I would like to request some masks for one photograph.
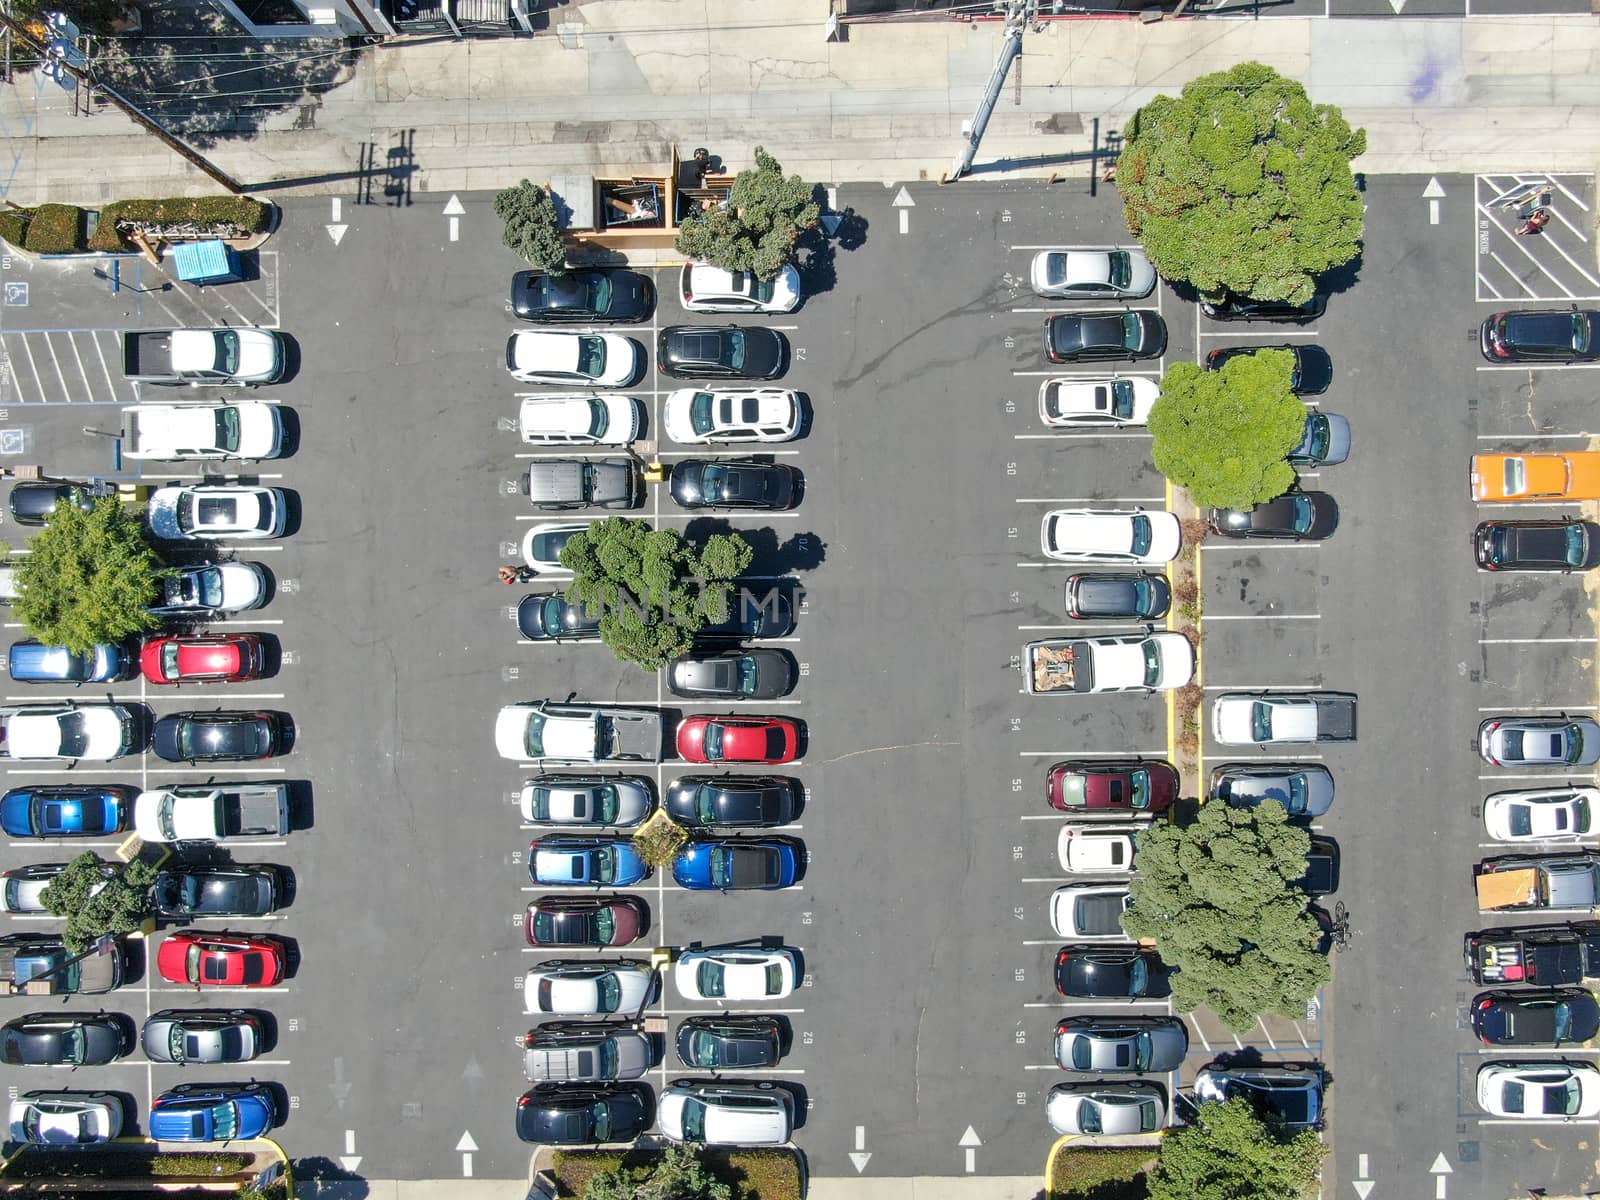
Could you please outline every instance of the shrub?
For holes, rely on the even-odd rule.
[[[1054,1155],[1051,1161],[1049,1176],[1046,1181],[1049,1200],[1081,1200],[1091,1196],[1098,1200],[1144,1200],[1146,1189],[1145,1173],[1158,1159],[1152,1148],[1070,1148]]]
[[[0,239],[17,248],[25,247],[26,234],[33,215],[33,209],[0,209]]]
[[[69,253],[85,249],[85,211],[78,206],[58,204],[44,204],[35,209],[27,227],[24,240],[24,248],[32,252],[43,254]]]
[[[118,1147],[82,1151],[52,1148],[37,1152],[22,1152],[5,1163],[4,1176],[14,1178],[39,1178],[70,1177],[103,1179],[176,1178],[212,1178],[235,1175],[247,1169],[254,1160],[250,1154],[211,1152],[177,1152]]]
[[[100,223],[88,244],[91,249],[118,252],[135,249],[117,230],[117,221],[174,223],[190,221],[206,225],[231,223],[245,233],[258,233],[267,229],[271,223],[272,209],[269,204],[246,197],[232,196],[203,196],[162,199],[135,199],[112,202],[101,210]]]
[[[700,1148],[699,1156],[710,1175],[733,1188],[733,1200],[802,1200],[802,1174],[797,1154],[781,1149],[733,1149]],[[597,1176],[627,1168],[631,1170],[647,1167],[663,1158],[661,1152],[644,1150],[627,1152],[576,1150],[556,1150],[552,1170],[558,1185],[558,1195],[565,1200],[579,1200],[586,1195],[590,1182]]]
[[[667,816],[664,810],[658,810],[635,832],[633,844],[643,860],[653,868],[662,869],[671,865],[688,839],[687,831]]]

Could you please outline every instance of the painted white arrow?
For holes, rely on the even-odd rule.
[[[478,1146],[469,1131],[465,1131],[455,1147],[456,1151],[462,1153],[462,1178],[471,1178],[473,1174],[472,1153],[478,1150]]]
[[[1435,1175],[1436,1181],[1435,1200],[1447,1200],[1448,1176],[1453,1173],[1453,1169],[1441,1151],[1430,1168],[1430,1173]]]
[[[1430,1168],[1430,1173],[1435,1174],[1453,1174],[1453,1169],[1441,1151],[1437,1156]]]
[[[970,1173],[976,1173],[976,1150],[982,1143],[973,1126],[969,1125],[957,1145],[965,1149],[965,1172]]]
[[[1375,1185],[1375,1181],[1368,1179],[1353,1180],[1352,1184],[1356,1191],[1360,1200],[1367,1200],[1367,1199]]]
[[[339,1157],[339,1161],[343,1169],[348,1172],[356,1171],[362,1160],[362,1156],[354,1155],[355,1145],[355,1130],[346,1129],[344,1133],[344,1144],[345,1154]]]
[[[858,1173],[862,1173],[868,1164],[872,1156],[871,1152],[861,1152],[850,1152],[848,1156]]]
[[[443,214],[449,217],[449,241],[454,242],[459,241],[460,217],[465,211],[457,195],[452,194],[443,209]]]
[[[892,207],[899,209],[899,231],[902,235],[909,231],[909,207],[915,207],[915,203],[904,186],[901,186],[892,203]]]
[[[325,228],[334,245],[338,246],[348,228],[347,224],[326,224]]]
[[[1446,194],[1436,177],[1432,177],[1422,193],[1423,198],[1427,199],[1429,203],[1429,214],[1430,224],[1438,225],[1440,216],[1440,201]]]

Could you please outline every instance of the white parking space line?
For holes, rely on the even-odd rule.
[[[226,626],[257,626],[266,625],[281,626],[285,622],[281,619],[236,619],[208,621],[204,623],[209,627]]]
[[[1106,751],[1097,751],[1080,749],[1043,751],[1018,751],[1019,757],[1054,757],[1069,756],[1082,759],[1097,758],[1145,758],[1162,756],[1167,752],[1163,748],[1159,750],[1133,750],[1121,749]]]
[[[23,841],[13,841],[5,844],[10,848],[37,850],[43,849],[60,850],[114,849],[121,844],[121,840],[105,841],[74,839],[30,839]]]
[[[1151,497],[1021,497],[1016,499],[1014,503],[1023,504],[1052,503],[1087,505],[1122,504],[1165,504],[1165,496]]]
[[[1475,367],[1475,371],[1484,372],[1529,371],[1579,371],[1600,369],[1600,363],[1551,363],[1520,362],[1506,365],[1481,364]],[[1532,441],[1534,437],[1555,437],[1559,436],[1572,437],[1589,435],[1504,435]],[[1484,435],[1480,435],[1478,440],[1484,440]]]
[[[1581,704],[1528,706],[1509,704],[1501,704],[1492,706],[1479,706],[1477,711],[1481,713],[1501,713],[1595,711],[1597,706]]]
[[[1487,782],[1521,780],[1540,780],[1548,782],[1553,786],[1560,786],[1572,773],[1553,769],[1549,772],[1539,773],[1500,772],[1479,774],[1476,778],[1481,782]]]
[[[1302,337],[1315,338],[1320,336],[1320,330],[1296,326],[1292,329],[1275,329],[1261,330],[1221,328],[1210,331],[1203,328],[1199,330],[1199,336],[1272,339],[1280,340],[1286,337]]]
[[[288,993],[291,989],[286,986],[254,987],[209,987],[198,989],[192,986],[188,987],[154,987],[150,989],[152,993],[184,995],[202,1003],[207,996],[243,996]]]
[[[1014,440],[1057,440],[1061,441],[1078,440],[1153,440],[1153,434],[1137,430],[1106,430],[1090,433],[1049,433],[1013,434]]]
[[[1108,1009],[1114,1006],[1118,1008],[1149,1007],[1153,1006],[1167,1008],[1167,1002],[1163,1000],[1145,999],[1123,999],[1115,1001],[1104,999],[1090,999],[1086,998],[1070,999],[1064,998],[1056,1001],[1024,1002],[1023,1008],[1061,1009],[1088,1006],[1095,1006]],[[1061,939],[1057,939],[1050,944],[1060,944]]]
[[[1570,508],[1577,507],[1582,503],[1578,501],[1519,501],[1516,506],[1518,510],[1524,510],[1540,508]],[[1504,512],[1506,507],[1503,502],[1477,501],[1475,507],[1490,512]]]
[[[1525,1127],[1551,1126],[1562,1127],[1600,1127],[1600,1119],[1561,1119],[1545,1120],[1523,1119],[1499,1119],[1479,1118],[1474,1122],[1480,1126],[1502,1126]]]
[[[1260,691],[1283,691],[1306,692],[1323,690],[1322,685],[1285,683],[1231,683],[1229,684],[1213,684],[1203,685],[1204,691],[1224,691],[1239,690],[1255,692]]]
[[[1232,550],[1242,553],[1253,553],[1259,550],[1316,550],[1321,548],[1321,542],[1313,541],[1284,541],[1268,539],[1238,539],[1238,541],[1247,541],[1249,545],[1240,545],[1233,541],[1208,540],[1201,543],[1200,549],[1209,551]]]
[[[1321,613],[1264,613],[1260,614],[1203,614],[1201,618],[1202,622],[1215,621],[1246,620],[1321,620]]]
[[[1260,752],[1250,753],[1250,746],[1218,746],[1221,753],[1207,757],[1226,758],[1236,755],[1243,761],[1250,763],[1275,762],[1322,762],[1324,755],[1311,753],[1268,753]]]
[[[179,690],[175,687],[172,692],[157,692],[147,695],[141,691],[126,693],[113,692],[95,698],[120,703],[139,702],[148,699],[156,700],[165,699],[193,701],[197,694],[194,690]],[[4,695],[4,700],[8,702],[84,700],[84,693],[30,693]],[[231,700],[260,699],[284,700],[284,693],[251,693],[222,690],[208,691],[204,694]]]
[[[1533,1047],[1498,1045],[1477,1047],[1476,1052],[1483,1056],[1523,1055],[1537,1057],[1548,1057],[1554,1055],[1565,1057],[1575,1054],[1590,1056],[1600,1054],[1600,1049],[1571,1043],[1563,1043],[1557,1051],[1549,1047]]]
[[[1551,433],[1530,435],[1526,434],[1481,434],[1477,435],[1477,440],[1482,441],[1509,442],[1509,441],[1524,442],[1567,439],[1582,440],[1587,440],[1597,435],[1586,433],[1561,434]]]
[[[1018,631],[1081,631],[1085,636],[1141,632],[1145,627],[1143,623],[1101,622],[1077,622],[1079,623],[1057,624],[1021,625],[1017,626]]]
[[[1534,644],[1592,644],[1600,640],[1600,638],[1591,636],[1587,637],[1535,637],[1513,638],[1478,638],[1479,645],[1494,645],[1498,644],[1511,645]]]

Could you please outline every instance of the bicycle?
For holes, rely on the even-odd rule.
[[[1344,902],[1336,902],[1329,930],[1332,948],[1337,951],[1342,952],[1348,948],[1352,940],[1348,912]]]

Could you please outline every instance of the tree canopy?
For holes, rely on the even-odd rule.
[[[117,642],[158,627],[160,621],[147,610],[157,598],[159,577],[165,572],[139,520],[115,498],[100,498],[88,513],[65,501],[58,504],[44,527],[30,541],[30,553],[19,560],[17,582],[22,594],[12,608],[31,635],[48,644],[65,646],[77,653],[90,654],[96,644]]]
[[[1148,418],[1154,463],[1166,478],[1187,489],[1196,505],[1245,509],[1280,495],[1292,488],[1297,475],[1284,458],[1303,438],[1306,408],[1289,387],[1294,361],[1291,351],[1278,349],[1233,357],[1219,371],[1206,371],[1195,363],[1175,362],[1163,377],[1160,395]]]
[[[1336,106],[1312,104],[1302,85],[1254,62],[1197,78],[1184,87],[1180,97],[1159,96],[1141,108],[1128,125],[1116,172],[1127,224],[1163,277],[1190,283],[1208,298],[1228,293],[1266,300],[1306,301],[1315,293],[1315,277],[1352,261],[1361,250],[1365,210],[1349,164],[1366,149],[1365,130],[1352,130]]]
[[[1311,1193],[1317,1184],[1320,1163],[1327,1150],[1314,1131],[1307,1130],[1287,1139],[1281,1138],[1258,1117],[1247,1100],[1238,1097],[1225,1103],[1204,1103],[1190,1125],[1168,1132],[1161,1142],[1159,1162],[1147,1176],[1148,1200],[1296,1200]]]
[[[1304,876],[1310,840],[1305,830],[1290,824],[1282,805],[1266,804],[1246,810],[1217,801],[1203,805],[1190,825],[1159,824],[1138,835],[1138,873],[1131,882],[1132,904],[1121,920],[1125,931],[1134,939],[1153,938],[1165,963],[1179,969],[1172,975],[1173,1001],[1180,1012],[1208,1005],[1229,1028],[1240,1031],[1251,1028],[1260,1014],[1304,1016],[1305,1004],[1331,977],[1328,959],[1317,947],[1322,933],[1308,909],[1309,896],[1293,882]]]
[[[553,198],[547,190],[523,179],[516,185],[497,192],[493,202],[495,213],[504,221],[503,238],[504,244],[537,269],[553,274],[563,273],[566,269],[566,247],[560,236],[558,215]]]
[[[698,549],[673,529],[653,529],[643,520],[612,516],[571,537],[561,552],[561,564],[575,574],[565,598],[600,612],[600,638],[620,658],[652,671],[692,649],[694,635],[706,624],[727,618],[732,582],[749,567],[754,551],[746,540],[733,534],[714,534]]]
[[[126,864],[106,864],[94,852],[85,852],[71,861],[40,893],[41,902],[50,913],[67,918],[63,939],[72,954],[83,954],[101,935],[127,933],[139,928],[153,913],[153,890],[157,869],[137,859]]]
[[[694,1150],[682,1145],[670,1145],[659,1159],[636,1166],[622,1166],[595,1174],[587,1183],[582,1200],[732,1200],[733,1190],[729,1184],[719,1181],[707,1170]]]
[[[684,217],[675,246],[679,253],[731,270],[752,272],[765,281],[774,278],[793,257],[795,243],[802,231],[818,222],[820,207],[813,199],[815,186],[796,175],[784,176],[781,165],[759,146],[754,151],[757,167],[740,172],[735,178],[726,207],[718,207],[706,214]]]

